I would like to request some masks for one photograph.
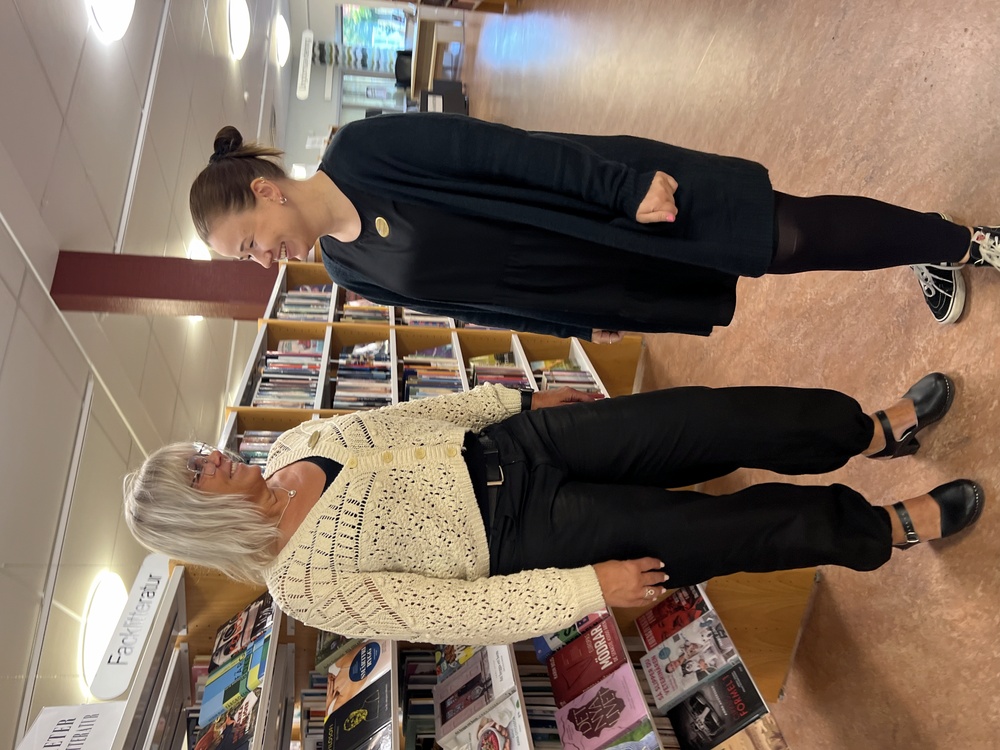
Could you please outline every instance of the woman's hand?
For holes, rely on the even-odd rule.
[[[678,186],[677,182],[669,175],[663,172],[657,171],[654,176],[651,186],[638,208],[635,221],[642,224],[675,221],[677,213],[677,208],[674,198],[674,194]]]
[[[596,394],[579,391],[569,387],[561,387],[556,389],[535,392],[532,396],[531,410],[534,410],[578,402],[588,402],[597,400],[603,397],[602,394]]]
[[[593,329],[592,334],[592,342],[600,344],[609,344],[616,343],[622,340],[624,335],[621,331],[601,329]]]
[[[605,602],[610,607],[634,607],[648,604],[663,591],[662,584],[670,578],[662,570],[664,563],[652,556],[626,561],[613,560],[594,565]],[[652,597],[648,591],[654,591]]]

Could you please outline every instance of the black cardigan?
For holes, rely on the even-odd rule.
[[[624,251],[676,262],[678,274],[688,265],[700,266],[695,276],[704,278],[706,270],[717,275],[707,287],[703,311],[697,298],[684,300],[686,324],[672,326],[668,314],[654,329],[709,334],[712,326],[728,324],[734,307],[736,277],[762,275],[773,254],[773,192],[764,167],[745,160],[696,152],[645,139],[626,136],[588,136],[529,132],[457,115],[409,114],[374,117],[348,124],[336,133],[322,160],[321,169],[337,183],[391,199],[484,218],[520,223],[603,245],[613,252]],[[384,289],[324,253],[324,261],[333,279],[376,302],[406,306],[483,324],[559,335],[589,337],[593,322],[578,314],[555,315],[531,309],[500,308],[478,299],[460,303],[410,299],[394,290]],[[641,225],[633,218],[658,169],[677,179],[678,220],[673,223]],[[651,330],[648,321],[638,322],[631,330]],[[595,279],[595,306],[600,296],[600,279]],[[691,326],[692,312],[704,325]]]

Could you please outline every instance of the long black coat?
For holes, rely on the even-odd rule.
[[[601,279],[594,276],[594,315],[541,313],[527,294],[518,308],[492,306],[488,300],[470,298],[461,303],[414,299],[377,285],[356,269],[347,268],[324,252],[324,262],[334,280],[376,302],[406,306],[482,324],[567,336],[589,337],[592,327],[710,334],[712,326],[729,324],[735,307],[736,278],[764,274],[773,254],[773,192],[764,166],[742,159],[707,154],[631,136],[592,136],[529,132],[458,115],[408,114],[379,116],[351,123],[337,131],[320,166],[337,184],[403,202],[431,206],[439,210],[528,225],[608,247],[609,251],[650,256],[671,262],[670,273],[688,277],[700,295],[687,294],[673,306],[669,299],[641,320],[624,321],[602,312]],[[637,210],[657,170],[671,174],[677,181],[677,222],[644,225],[634,221]]]

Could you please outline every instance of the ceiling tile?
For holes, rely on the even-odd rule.
[[[6,353],[7,345],[10,335],[17,307],[17,303],[15,297],[6,285],[0,284],[0,362],[1,364]]]
[[[117,233],[138,130],[140,115],[139,100],[130,71],[122,42],[103,44],[93,37],[87,37],[67,116],[67,123],[107,221],[113,232]]]
[[[3,635],[5,648],[0,649],[0,676],[15,675],[24,675],[32,648],[37,627],[46,568],[33,565],[12,571],[6,567],[0,568],[0,600],[5,604],[0,610],[0,631]]]
[[[57,153],[41,204],[41,216],[60,249],[94,252],[113,252],[115,240],[111,225],[101,207],[96,190],[88,177],[83,163],[68,127],[64,127],[60,137]]]
[[[14,0],[21,18],[30,38],[38,59],[44,69],[61,112],[66,113],[88,29],[88,20],[83,2],[66,2],[62,0]]]
[[[182,50],[173,33],[168,33],[165,37],[156,87],[153,98],[148,133],[154,143],[168,193],[173,195],[177,182],[177,169],[190,111],[191,91],[194,75],[192,63],[185,56],[192,53]]]
[[[5,228],[0,228],[0,278],[14,296],[18,295],[26,273],[26,268],[23,256],[11,237]]]
[[[10,155],[21,179],[36,205],[40,204],[46,181],[55,155],[62,123],[62,114],[16,10],[11,2],[1,2],[0,7],[0,89],[3,93],[3,105],[0,109],[0,140]]]
[[[167,236],[170,214],[167,208],[170,204],[170,195],[167,190],[160,164],[151,136],[147,134],[139,166],[133,198],[128,217],[122,251],[128,254],[155,256],[162,256]]]
[[[63,317],[56,308],[50,295],[38,283],[36,277],[32,275],[27,277],[19,299],[19,304],[22,312],[32,324],[38,339],[38,344],[47,347],[51,355],[58,363],[63,373],[82,396],[90,370],[87,361],[73,337]]]
[[[75,435],[76,415],[80,414],[81,396],[67,378],[50,351],[40,340],[39,331],[32,326],[25,315],[18,312],[7,347],[19,355],[5,358],[0,376],[0,423],[9,427],[34,425],[36,429],[19,429],[17,439],[4,440],[4,450],[0,452],[0,476],[4,476],[4,523],[0,525],[0,563],[47,564],[50,558],[58,515],[61,508]],[[36,466],[40,455],[45,455],[50,471],[24,471],[25,467]]]
[[[0,679],[0,747],[13,747],[22,703],[25,681],[23,673],[5,673],[4,679]],[[7,649],[16,648],[16,644],[11,644]]]
[[[177,385],[171,375],[165,358],[155,339],[148,345],[146,362],[144,367],[142,385],[138,394],[162,442],[166,442],[167,437],[170,433],[173,417],[174,407],[177,396]]]
[[[70,515],[60,565],[91,565],[106,566],[110,564],[121,509],[120,505],[122,480],[126,472],[126,464],[97,420],[91,420],[85,438],[82,457],[70,508]]]
[[[153,335],[159,344],[174,378],[179,383],[185,356],[185,348],[189,330],[197,324],[186,316],[162,316],[158,315],[151,318]]]
[[[116,353],[126,375],[136,392],[141,389],[148,348],[152,339],[150,321],[145,315],[104,314],[98,316],[99,325]]]
[[[90,415],[90,419],[101,427],[115,448],[116,452],[123,462],[128,460],[132,443],[132,438],[124,421],[100,382],[95,382]]]
[[[140,102],[143,102],[147,91],[149,78],[164,5],[163,0],[144,0],[135,4],[133,16],[128,30],[122,41],[124,45]]]

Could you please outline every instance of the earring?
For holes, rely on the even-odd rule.
[[[283,205],[287,203],[287,198],[284,196],[282,196],[279,203]]]

